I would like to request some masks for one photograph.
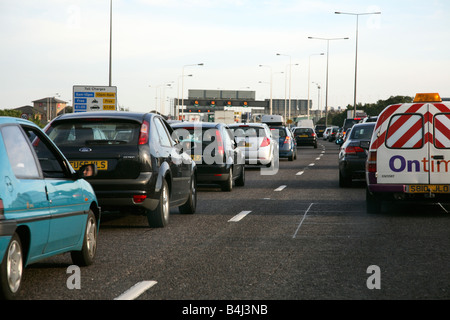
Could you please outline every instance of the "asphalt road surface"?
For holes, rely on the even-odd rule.
[[[106,213],[102,216],[96,260],[92,266],[72,270],[70,256],[65,254],[30,265],[25,271],[21,300],[105,300],[122,299],[183,301],[176,312],[212,312],[212,309],[196,309],[186,301],[196,301],[199,307],[202,301],[231,301],[237,304],[241,301],[251,301],[259,307],[251,312],[264,313],[264,301],[318,300],[421,300],[450,298],[450,215],[440,205],[386,205],[380,214],[372,215],[365,213],[365,195],[364,182],[355,183],[351,188],[338,188],[338,145],[327,141],[320,141],[318,148],[299,147],[297,161],[280,160],[280,169],[276,175],[261,175],[261,167],[246,168],[246,186],[236,187],[230,192],[223,192],[218,188],[207,186],[199,187],[197,212],[193,215],[180,215],[177,209],[172,209],[169,226],[161,229],[151,229],[143,216]]]

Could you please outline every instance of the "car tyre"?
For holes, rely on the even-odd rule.
[[[232,167],[230,167],[229,172],[229,177],[221,186],[222,191],[226,191],[228,192],[232,191],[233,185],[233,171]]]
[[[242,168],[241,173],[239,177],[236,181],[236,185],[239,186],[244,186],[245,184],[245,165],[242,165]]]
[[[150,227],[159,228],[165,227],[169,221],[169,214],[170,210],[169,203],[169,190],[167,182],[165,179],[163,179],[158,206],[155,210],[147,210],[147,219]]]
[[[16,298],[20,290],[22,280],[23,272],[23,253],[22,244],[20,238],[17,233],[14,233],[6,250],[5,255],[2,262],[0,266],[0,298],[5,299],[11,300]]]
[[[366,212],[370,214],[376,214],[381,212],[382,200],[377,196],[376,195],[369,192],[368,188],[366,188]]]
[[[84,238],[82,248],[80,251],[71,251],[71,257],[74,264],[80,266],[87,266],[92,264],[96,253],[97,245],[97,238],[98,232],[97,221],[95,216],[92,210],[89,210],[86,225]]]
[[[190,193],[188,199],[185,204],[179,207],[179,212],[182,214],[194,214],[196,210],[197,200],[197,188],[196,177],[194,174],[191,179],[191,186]]]

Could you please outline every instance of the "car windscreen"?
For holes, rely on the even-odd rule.
[[[94,144],[117,144],[130,145],[137,144],[139,136],[140,127],[139,123],[113,119],[94,119],[96,120],[80,121],[62,121],[53,123],[47,133],[52,140],[59,146],[93,145]]]

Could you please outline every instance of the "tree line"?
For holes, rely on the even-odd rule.
[[[413,102],[414,97],[406,96],[392,96],[385,100],[379,100],[375,103],[361,104],[362,103],[357,104],[357,110],[363,111],[369,116],[377,116],[388,106],[394,104],[405,103],[409,103]],[[347,111],[349,110],[353,111],[354,107],[353,105],[348,105],[344,111],[328,111],[328,125],[331,125],[341,127],[343,124],[347,116]],[[316,123],[321,124],[325,124],[325,116]]]

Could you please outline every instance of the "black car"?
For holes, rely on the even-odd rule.
[[[170,207],[179,207],[180,212],[191,214],[195,212],[197,199],[196,186],[196,165],[186,153],[181,152],[181,145],[172,139],[172,128],[161,116],[151,113],[118,112],[113,111],[100,111],[69,114],[65,114],[54,119],[46,128],[46,132],[68,159],[75,170],[86,163],[96,163],[98,171],[97,176],[88,180],[93,187],[103,211],[131,210],[141,212],[146,215],[150,226],[155,227],[164,227],[168,224]]]
[[[308,146],[312,146],[317,149],[317,136],[314,129],[312,128],[302,127],[298,127],[293,130],[293,134],[295,139],[298,146],[306,145]]]
[[[351,187],[353,179],[365,179],[365,165],[367,157],[367,152],[375,125],[377,123],[372,122],[356,124],[352,127],[350,134],[340,148],[339,157],[339,187]]]
[[[175,137],[182,142],[185,151],[190,154],[192,158],[197,164],[197,180],[199,184],[211,184],[220,185],[223,191],[231,191],[235,182],[237,186],[243,186],[245,183],[245,156],[241,149],[237,146],[231,131],[227,125],[222,123],[202,122],[182,122],[170,124],[175,131]]]
[[[321,138],[323,137],[323,133],[324,133],[326,129],[326,125],[319,124],[317,125],[316,125],[314,129],[317,135],[317,137]]]

